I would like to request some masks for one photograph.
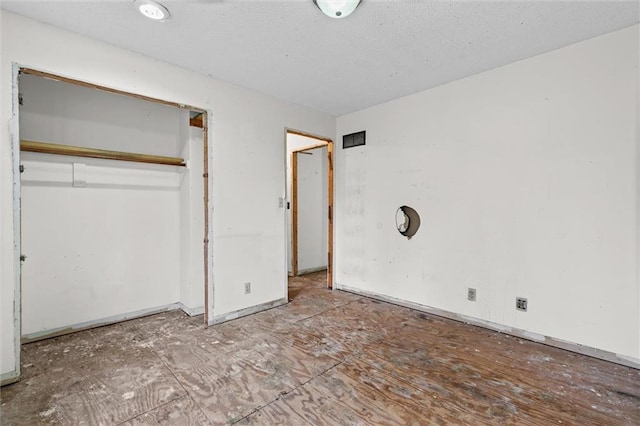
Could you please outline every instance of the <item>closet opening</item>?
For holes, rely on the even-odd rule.
[[[168,310],[180,309],[192,316],[204,314],[203,323],[207,323],[209,230],[208,223],[209,178],[207,110],[124,92],[27,68],[19,68],[17,128],[19,148],[15,150],[17,172],[18,246],[21,256],[19,279],[20,308],[16,315],[21,344]]]

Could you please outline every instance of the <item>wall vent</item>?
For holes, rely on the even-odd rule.
[[[357,146],[365,145],[366,137],[366,133],[367,132],[363,131],[358,132],[346,135],[343,136],[343,149],[349,148]]]

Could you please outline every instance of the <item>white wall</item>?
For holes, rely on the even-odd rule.
[[[328,177],[327,166],[328,162],[327,147],[322,147],[298,153],[297,172],[298,230],[297,236],[298,240],[298,274],[326,269],[328,258],[327,236],[328,228]]]
[[[28,256],[22,267],[22,335],[33,337],[55,330],[174,303],[180,299],[179,285],[180,259],[179,171],[137,167],[132,162],[130,167],[88,159],[74,160],[86,166],[87,187],[72,187],[73,173],[71,159],[25,153],[22,186],[22,251]]]
[[[23,74],[19,80],[19,89],[23,104],[20,111],[20,130],[22,139],[72,145],[93,148],[178,157],[185,141],[178,141],[177,132],[180,125],[188,120],[187,111],[180,112],[177,108],[122,95],[92,89],[68,83],[55,81],[33,75]]]
[[[638,272],[638,72],[639,32],[638,25],[339,118],[337,135],[367,130],[367,146],[336,151],[336,280],[339,285],[387,296],[619,354],[637,361],[640,357],[640,306]],[[394,213],[403,203],[415,208],[421,216],[422,227],[410,241],[395,230]],[[515,310],[515,296],[528,297],[529,308],[526,314]],[[467,287],[477,288],[477,302],[467,302]]]
[[[180,191],[181,251],[181,275],[180,300],[191,314],[204,312],[204,284],[205,280],[204,261],[204,247],[203,243],[205,239],[204,222],[204,185],[203,174],[204,160],[203,143],[204,137],[202,128],[188,127],[188,117],[182,122],[180,138],[186,140],[181,157],[187,161],[188,168],[183,175]]]
[[[286,136],[287,155],[286,162],[287,166],[286,170],[287,174],[287,199],[290,203],[292,199],[292,184],[293,180],[291,160],[292,161],[292,152],[308,147],[316,145],[320,142],[318,139],[290,133]],[[288,272],[292,275],[293,267],[292,220],[292,209],[287,210],[287,226],[288,248]],[[327,257],[325,253],[322,261],[317,254],[306,253],[307,248],[301,248],[299,243],[298,251],[303,250],[305,251],[302,255],[317,265],[306,269],[312,269],[327,265]],[[323,194],[327,194],[327,169],[326,156],[325,154],[324,165],[324,187],[321,188]],[[317,220],[313,226],[315,228],[324,225],[325,235],[324,245],[327,246],[326,234],[326,226]],[[313,232],[315,234],[319,232],[316,228]],[[328,194],[323,198],[328,201]]]
[[[208,109],[210,113],[210,202],[211,238],[209,319],[248,307],[286,298],[285,223],[284,209],[278,206],[278,198],[285,196],[284,128],[304,129],[315,134],[330,135],[335,133],[335,118],[331,116],[203,76],[181,68],[42,24],[1,10],[1,112],[0,193],[2,197],[0,211],[0,268],[1,348],[0,369],[3,379],[11,378],[18,371],[16,361],[18,336],[14,333],[13,310],[15,300],[16,258],[14,254],[13,207],[11,196],[13,189],[13,174],[10,123],[12,115],[12,64],[17,64],[126,91]],[[247,280],[252,282],[252,294],[244,295],[244,284]]]
[[[24,153],[21,159],[26,168],[22,176],[22,253],[28,257],[22,268],[22,336],[35,337],[56,330],[174,303],[180,298],[178,281],[181,265],[180,183],[187,170],[183,168],[30,153]],[[22,75],[18,86],[24,102],[20,108],[20,134],[23,139],[124,151],[177,156],[179,123],[188,128],[188,111],[29,75]],[[86,185],[79,187],[73,185],[74,163],[86,170]]]

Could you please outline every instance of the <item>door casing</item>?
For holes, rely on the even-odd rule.
[[[333,219],[334,185],[333,172],[334,168],[333,157],[333,143],[332,139],[319,136],[296,130],[287,129],[286,134],[292,134],[307,137],[317,141],[316,143],[293,150],[291,154],[292,178],[292,197],[291,201],[292,219],[291,227],[292,231],[292,255],[293,261],[292,272],[295,277],[298,273],[298,216],[297,193],[297,156],[299,152],[311,150],[316,148],[327,147],[327,180],[328,195],[327,212],[328,221],[327,228],[327,288],[333,289],[333,260],[334,234]],[[285,147],[286,145],[286,136],[285,138]]]

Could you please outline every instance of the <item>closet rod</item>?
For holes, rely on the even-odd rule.
[[[123,152],[81,147],[24,140],[21,140],[20,147],[21,151],[73,156],[85,157],[135,162],[158,164],[177,166],[185,166],[184,158],[171,157],[134,153]]]

